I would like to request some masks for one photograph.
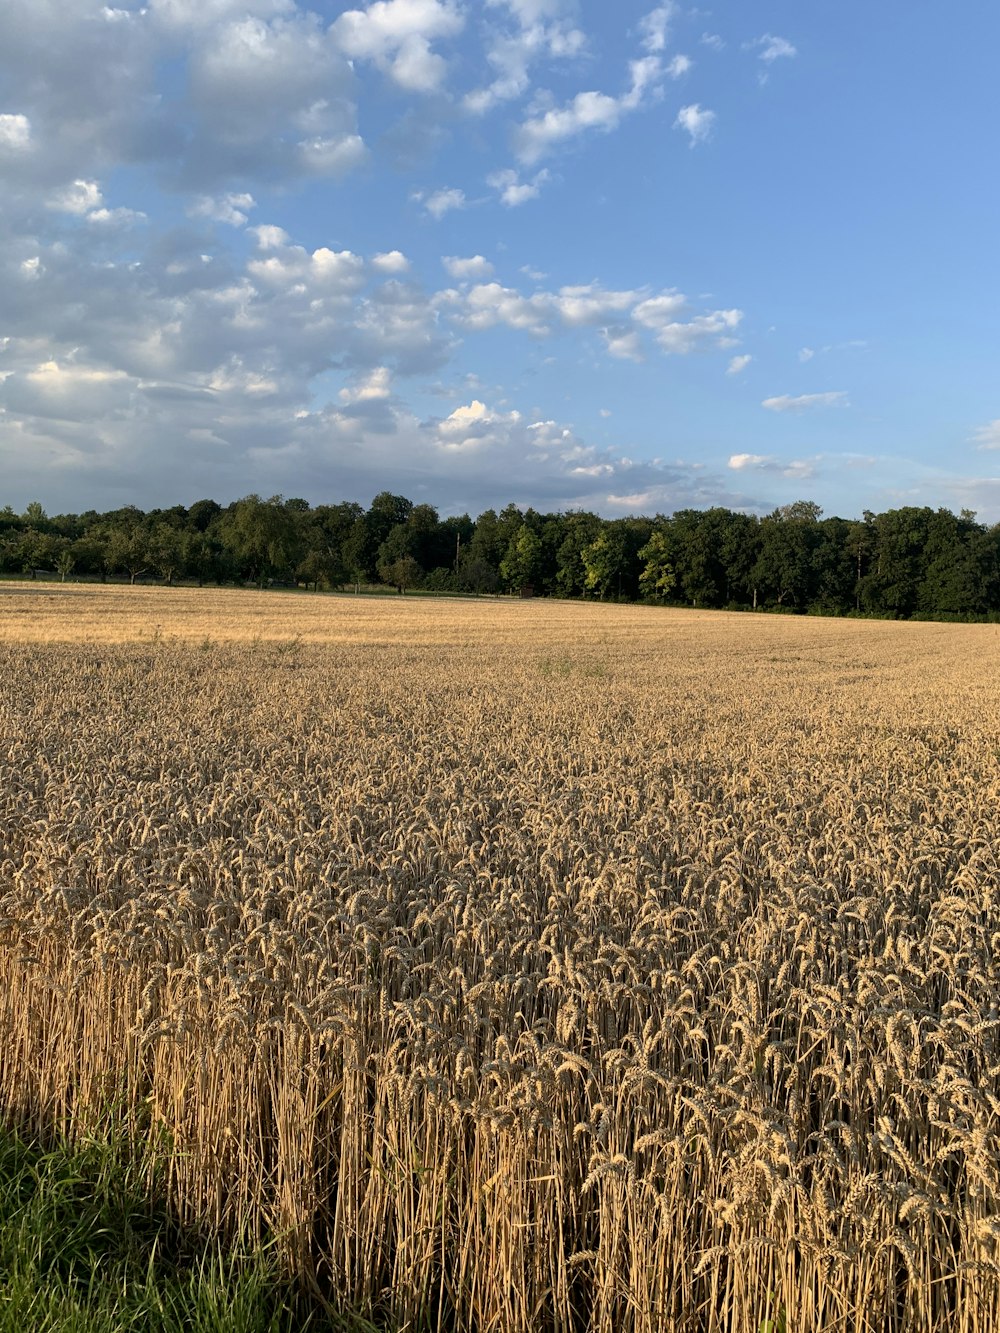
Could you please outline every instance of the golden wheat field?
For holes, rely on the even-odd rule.
[[[352,599],[227,591],[11,586],[0,588],[0,1110],[9,1121],[79,1129],[119,1099],[133,1132],[168,1152],[170,1202],[183,1218],[251,1237],[278,1233],[287,1263],[332,1299],[392,1329],[490,1333],[783,1333],[1000,1330],[1000,701],[998,628],[793,619],[560,603]]]

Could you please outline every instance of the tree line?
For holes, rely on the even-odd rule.
[[[970,512],[907,506],[853,520],[824,516],[817,504],[801,500],[761,517],[719,507],[646,517],[607,519],[588,511],[544,513],[510,504],[502,510],[442,518],[435,507],[384,491],[366,509],[354,502],[311,505],[305,500],[249,495],[225,507],[210,499],[144,512],[135,507],[49,517],[38,501],[18,515],[9,506],[0,512],[0,574],[138,580],[338,589],[379,584],[404,592],[509,593],[531,588],[535,595],[739,609],[747,608],[833,615],[981,619],[1000,614],[1000,525],[984,525]]]

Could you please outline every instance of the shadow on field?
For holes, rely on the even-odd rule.
[[[72,1146],[55,1138],[48,1142],[6,1126],[0,1129],[0,1333],[124,1333],[125,1329],[154,1333],[377,1333],[367,1321],[331,1310],[279,1275],[273,1255],[229,1251],[200,1231],[180,1225],[164,1205],[155,1172],[125,1142],[94,1137]]]

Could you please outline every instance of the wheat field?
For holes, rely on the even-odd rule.
[[[557,603],[355,599],[225,591],[5,585],[0,591],[0,1111],[9,1122],[79,1131],[117,1101],[132,1133],[167,1153],[170,1204],[182,1218],[241,1237],[278,1236],[286,1264],[331,1300],[395,1330],[589,1333],[1000,1330],[1000,813],[1000,632],[994,627],[836,621]]]

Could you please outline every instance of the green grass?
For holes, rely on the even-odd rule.
[[[0,1129],[0,1333],[224,1333],[357,1333],[373,1327],[360,1319],[340,1318],[312,1304],[280,1277],[268,1253],[234,1254],[185,1232],[148,1193],[146,1176],[120,1144],[94,1141],[72,1148],[62,1145],[47,1149]]]

